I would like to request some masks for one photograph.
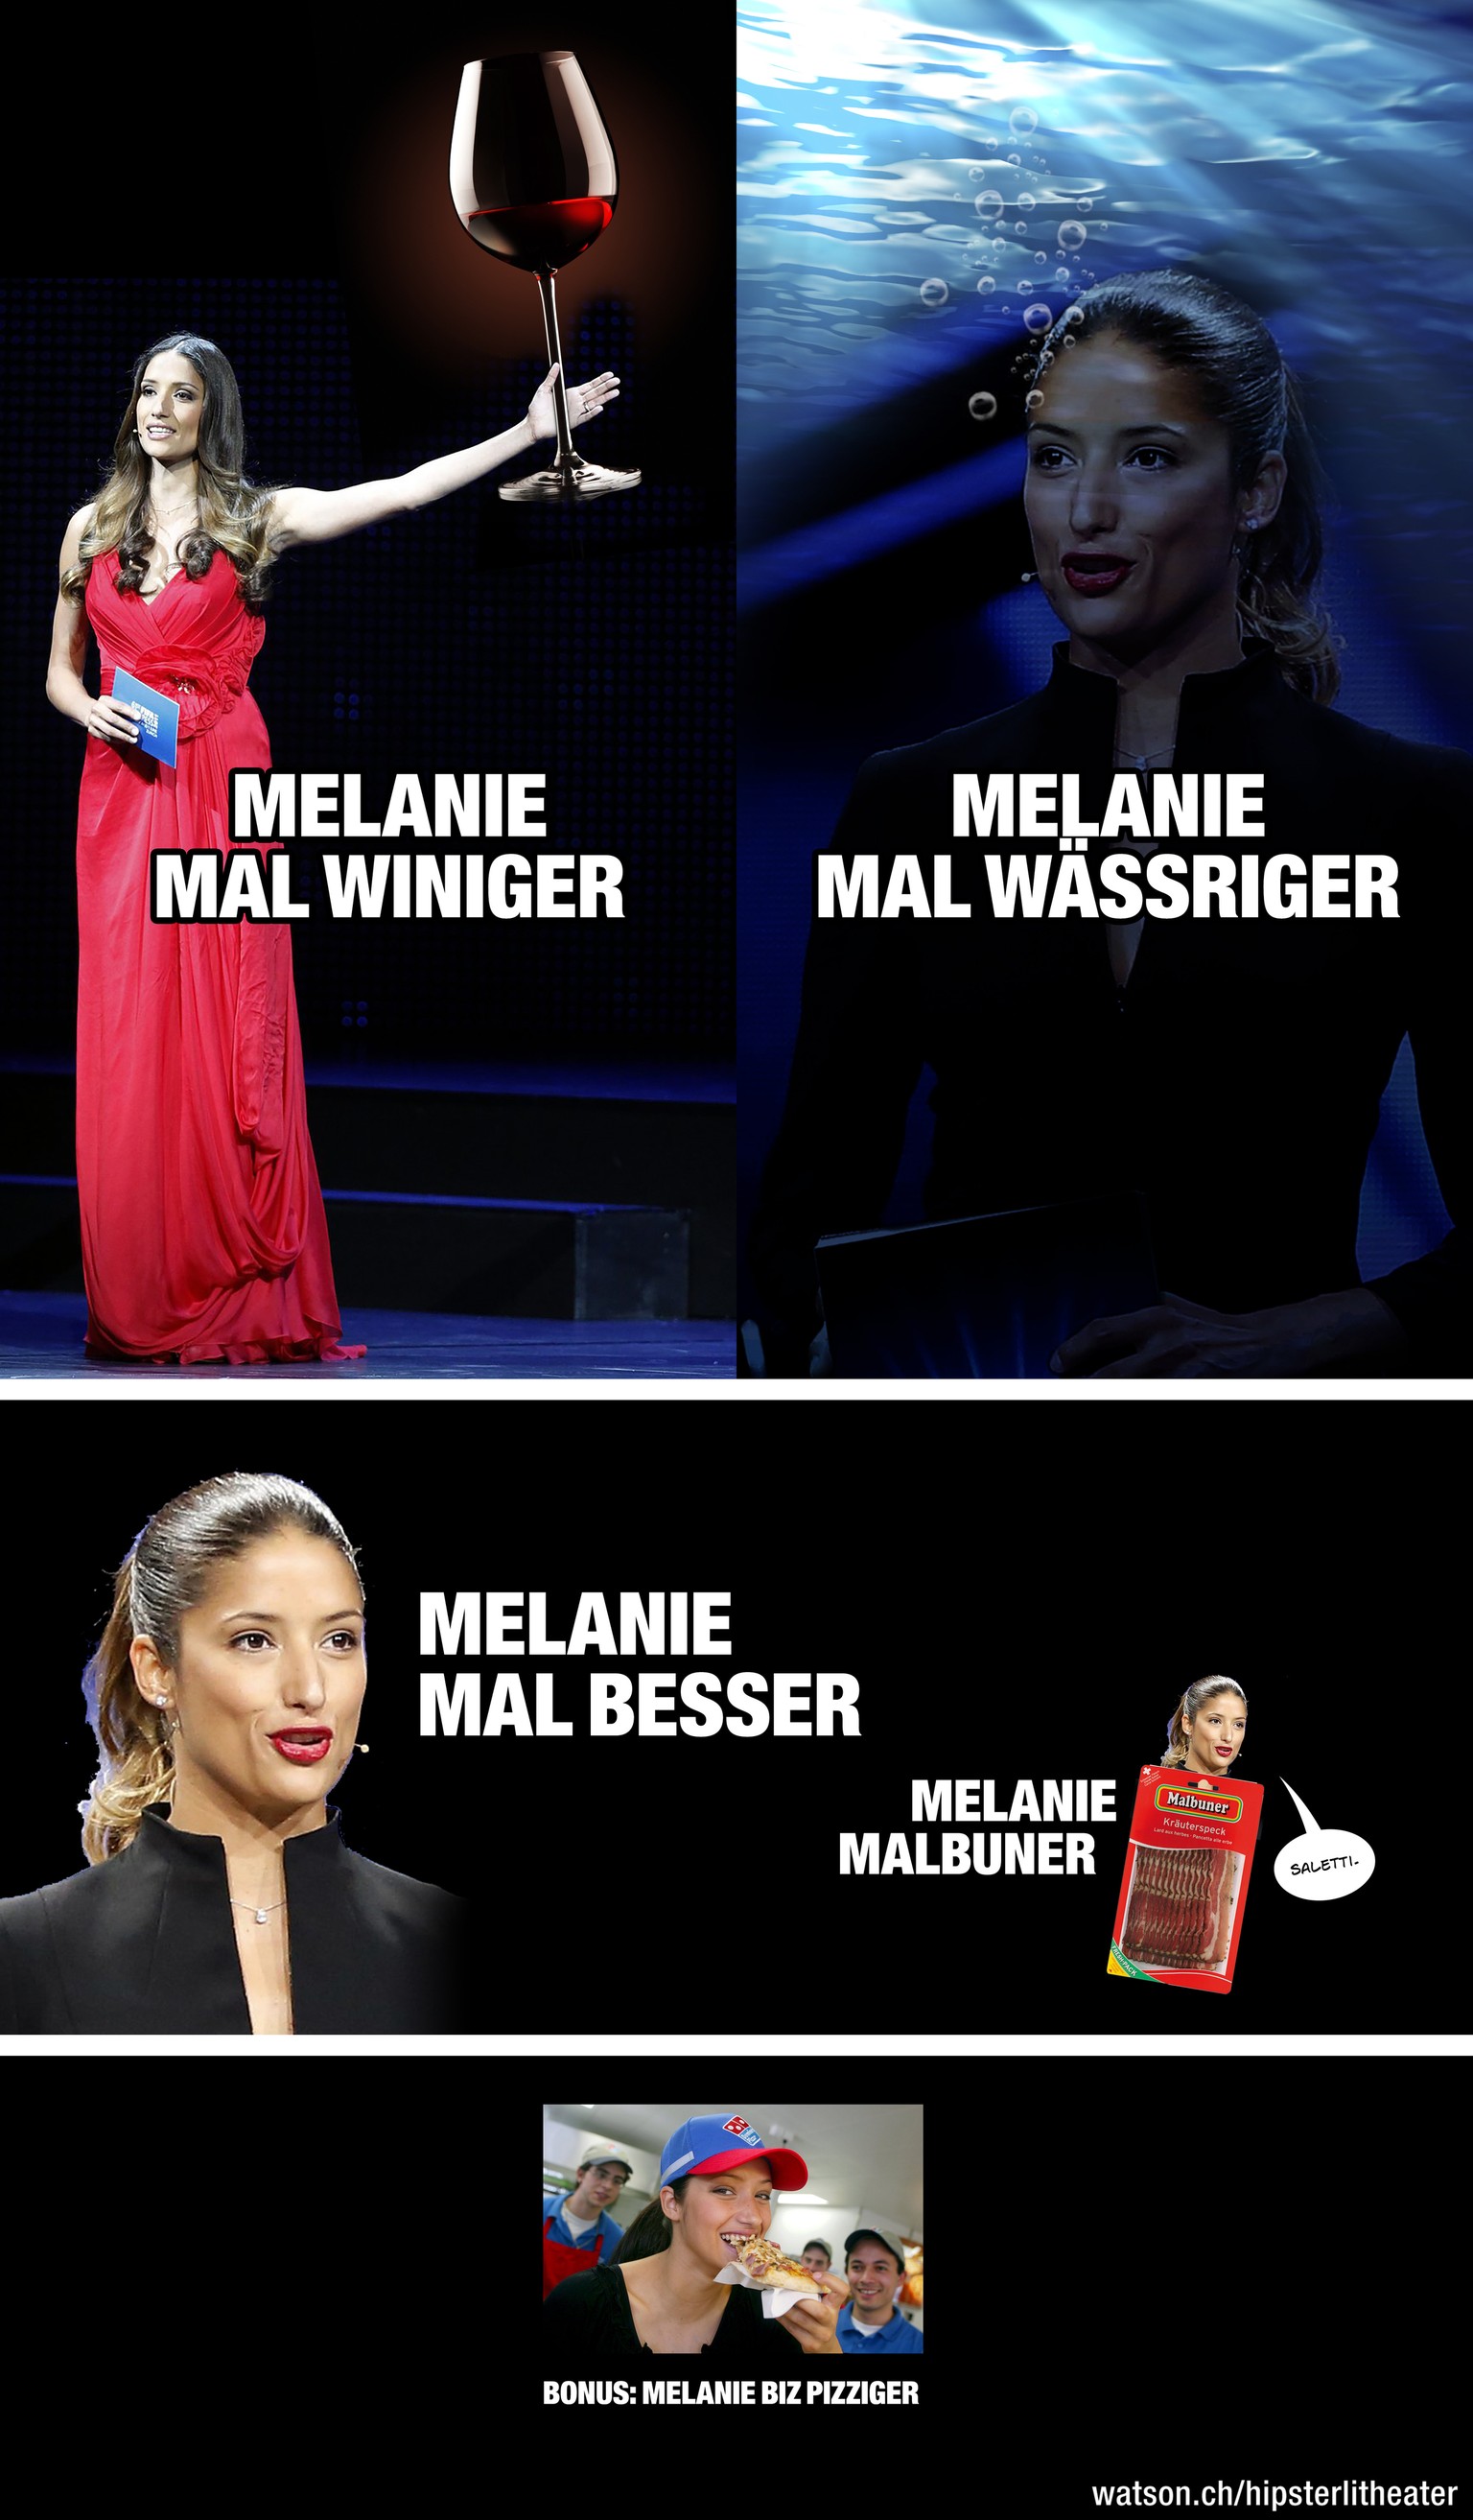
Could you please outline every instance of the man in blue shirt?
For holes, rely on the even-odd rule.
[[[544,2193],[544,2292],[568,2275],[609,2264],[623,2237],[623,2229],[606,2209],[618,2196],[631,2174],[629,2163],[605,2145],[594,2144],[587,2149],[578,2167],[574,2191],[564,2198]]]
[[[837,2341],[843,2354],[920,2354],[923,2350],[923,2336],[891,2305],[902,2274],[902,2259],[896,2247],[876,2231],[864,2229],[851,2233],[845,2243],[845,2270],[852,2295],[839,2312],[836,2331]]]

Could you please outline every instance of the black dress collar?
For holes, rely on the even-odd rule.
[[[240,1953],[258,1926],[231,1903],[225,1845],[218,1835],[174,1829],[161,1803],[146,1810],[131,1843],[107,1861],[9,1905],[2,1937],[27,2029],[140,2034],[246,2034],[251,2029]],[[465,1903],[436,1887],[371,1863],[343,1843],[336,1811],[329,1809],[326,1825],[286,1839],[283,1849],[293,2026],[298,2033],[427,2033],[484,2026],[469,2019]]]
[[[162,1804],[146,1809],[136,1838],[107,1868],[121,1896],[121,1914],[134,1934],[128,1968],[143,1974],[142,2000],[150,2027],[246,2033],[251,2028],[239,1956],[224,1843],[220,1836],[175,1830]],[[293,2022],[298,2031],[359,2027],[359,2015],[342,2010],[350,1980],[375,1963],[362,1946],[362,1922],[354,1898],[354,1859],[341,1840],[336,1811],[331,1808],[327,1826],[286,1839],[283,1849],[289,1918]]]
[[[218,1836],[177,1830],[170,1822],[168,1805],[155,1804],[145,1809],[134,1846],[149,1871],[161,1867],[193,1887],[229,1886],[223,1840]],[[348,1854],[340,1835],[340,1812],[329,1805],[327,1824],[319,1829],[290,1836],[282,1844],[289,1894],[299,1884],[311,1887],[343,1864]]]
[[[1280,671],[1276,652],[1256,638],[1245,643],[1243,658],[1237,665],[1215,673],[1186,675],[1182,686],[1174,768],[1181,769],[1183,751],[1194,752],[1200,744],[1212,745],[1229,728],[1239,740],[1255,724],[1274,716],[1291,696]],[[1113,743],[1119,687],[1114,678],[1071,663],[1067,641],[1053,646],[1051,676],[1043,696],[1049,714],[1065,720],[1083,739],[1090,749]]]

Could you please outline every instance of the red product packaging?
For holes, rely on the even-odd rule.
[[[1109,1974],[1227,1994],[1230,1989],[1263,1801],[1262,1785],[1202,1778],[1178,1767],[1151,1767],[1140,1769],[1108,1964]]]

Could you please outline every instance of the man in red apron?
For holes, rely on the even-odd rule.
[[[566,2277],[608,2263],[623,2236],[622,2228],[605,2208],[615,2201],[631,2174],[630,2163],[598,2142],[587,2149],[579,2165],[574,2191],[565,2198],[544,2194],[544,2296]]]

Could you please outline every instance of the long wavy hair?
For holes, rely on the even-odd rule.
[[[158,1509],[137,1537],[115,1574],[112,1613],[82,1679],[89,1719],[99,1744],[100,1764],[84,1813],[82,1843],[88,1861],[96,1865],[120,1852],[137,1833],[146,1808],[172,1799],[174,1765],[170,1721],[138,1689],[129,1649],[136,1638],[149,1638],[166,1668],[177,1665],[181,1617],[203,1598],[217,1566],[238,1556],[255,1542],[289,1529],[328,1541],[341,1552],[363,1591],[356,1554],[337,1519],[312,1490],[281,1475],[235,1472],[199,1483]]]
[[[1271,451],[1283,454],[1288,473],[1276,518],[1245,539],[1240,556],[1237,606],[1242,632],[1269,644],[1289,686],[1318,702],[1332,702],[1340,685],[1339,636],[1314,593],[1324,551],[1319,506],[1325,484],[1304,419],[1298,387],[1273,338],[1258,315],[1221,285],[1189,273],[1168,269],[1122,276],[1090,288],[1045,336],[1029,382],[1036,387],[1065,343],[1111,333],[1149,351],[1166,366],[1191,376],[1204,411],[1228,430],[1233,489],[1246,488]]]
[[[1186,1739],[1202,1706],[1220,1693],[1231,1693],[1241,1700],[1246,1710],[1246,1693],[1236,1682],[1225,1675],[1208,1675],[1186,1688],[1170,1720],[1166,1745],[1161,1764],[1167,1766],[1184,1766],[1186,1762]]]
[[[62,593],[74,601],[82,595],[95,558],[116,549],[119,555],[118,585],[125,591],[140,591],[147,573],[153,537],[146,521],[151,498],[152,462],[136,431],[138,392],[153,360],[168,352],[184,357],[196,368],[203,386],[197,454],[201,523],[177,547],[187,574],[194,581],[205,575],[217,550],[225,550],[234,564],[246,608],[258,611],[264,602],[273,556],[269,543],[270,491],[252,484],[244,473],[245,431],[239,388],[231,364],[215,343],[193,333],[180,331],[155,343],[138,361],[115,440],[111,472],[95,503],[92,520],[82,537],[77,564],[63,575]]]

